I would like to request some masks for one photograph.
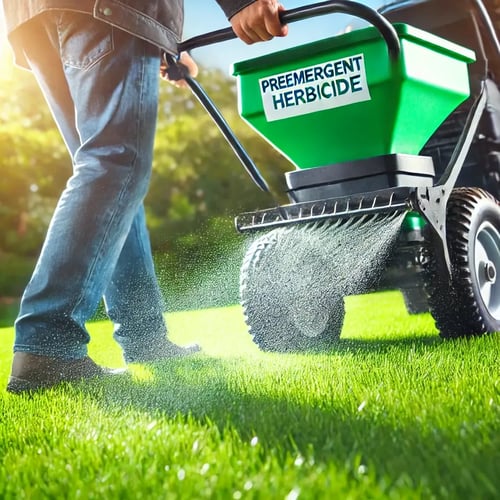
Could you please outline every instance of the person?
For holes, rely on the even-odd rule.
[[[164,306],[154,268],[143,203],[151,176],[162,51],[175,55],[183,24],[183,6],[181,0],[2,0],[8,37],[17,64],[31,70],[43,93],[72,159],[73,172],[57,203],[35,268],[23,295],[15,325],[14,355],[7,390],[14,393],[33,391],[63,382],[120,373],[96,364],[88,355],[89,334],[85,326],[103,297],[108,316],[114,325],[114,338],[121,347],[125,363],[148,362],[189,355],[200,350],[198,345],[182,347],[170,342],[163,314]],[[247,44],[287,35],[287,27],[280,24],[279,13],[284,8],[275,0],[216,0],[229,20],[236,35]],[[195,68],[194,62],[187,57],[188,67]]]

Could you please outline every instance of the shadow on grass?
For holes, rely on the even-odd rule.
[[[202,354],[182,359],[175,359],[147,365],[132,365],[131,373],[118,380],[111,380],[104,385],[97,381],[89,386],[82,387],[83,391],[95,396],[106,407],[124,406],[147,411],[160,411],[167,415],[188,414],[198,417],[207,417],[222,429],[230,422],[237,423],[240,431],[247,437],[256,432],[260,419],[255,416],[260,415],[267,425],[270,413],[279,417],[282,411],[276,411],[277,405],[281,404],[288,410],[298,409],[287,398],[286,376],[290,366],[308,367],[311,363],[318,370],[316,360],[326,366],[330,356],[355,356],[361,360],[369,355],[382,356],[392,351],[423,353],[434,350],[437,345],[446,343],[438,337],[430,336],[398,339],[340,339],[333,351],[326,353],[312,352],[299,354],[259,353],[248,357],[226,358],[206,357]],[[252,374],[265,374],[268,369],[282,387],[281,398],[260,396],[258,404],[247,392],[248,384],[252,386],[251,393],[276,393],[276,387],[257,387],[257,383],[252,378]],[[278,432],[280,442],[286,433]],[[307,407],[308,411],[317,411],[311,407]],[[300,405],[300,411],[307,409]]]
[[[339,339],[332,350],[327,354],[357,354],[362,355],[366,353],[384,353],[390,350],[397,348],[407,349],[408,348],[421,350],[438,345],[443,344],[443,339],[436,335],[422,336],[417,336],[394,338],[378,337],[368,338],[343,338]],[[325,354],[323,353],[315,353],[318,354]]]
[[[296,394],[296,378],[301,368],[314,365],[318,378],[322,375],[317,363],[327,365],[329,356],[309,355],[291,356],[290,367],[280,370],[280,361],[287,356],[263,354],[255,359],[222,359],[199,356],[142,367],[117,383],[89,385],[81,389],[106,410],[120,411],[124,409],[175,418],[193,418],[202,425],[216,426],[222,435],[236,431],[243,442],[249,442],[256,435],[265,454],[271,452],[284,461],[286,457],[303,456],[319,465],[333,461],[342,467],[357,468],[353,464],[365,464],[375,469],[378,477],[401,478],[414,488],[425,484],[426,491],[459,498],[470,493],[471,475],[455,474],[464,467],[464,459],[481,465],[481,476],[476,481],[478,497],[489,498],[492,491],[500,488],[494,464],[498,451],[494,442],[482,439],[481,430],[472,430],[458,438],[450,426],[440,426],[441,413],[426,412],[426,408],[418,408],[419,414],[413,417],[408,409],[402,408],[398,416],[398,401],[363,411],[353,397],[343,395],[335,386],[336,380],[327,373],[328,380],[319,392],[312,386],[310,395]],[[362,361],[367,355],[384,358],[387,351],[397,349],[425,354],[444,341],[434,337],[393,340],[345,340],[340,342],[334,354],[350,354]],[[412,391],[425,391],[425,376],[420,381]],[[398,387],[393,383],[386,388],[394,392]],[[420,399],[414,394],[410,399],[414,404]]]

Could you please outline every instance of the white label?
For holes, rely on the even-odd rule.
[[[366,79],[363,53],[352,56],[266,77],[259,80],[260,87],[265,115],[268,121],[273,121],[347,105],[371,99]]]

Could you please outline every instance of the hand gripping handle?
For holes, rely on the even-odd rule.
[[[394,28],[389,21],[375,10],[365,5],[349,0],[328,0],[323,2],[299,7],[285,11],[280,14],[280,21],[284,24],[319,16],[334,13],[340,13],[349,14],[364,19],[378,29],[387,44],[390,57],[393,61],[398,58],[400,50],[400,44],[398,36]],[[230,40],[237,37],[231,27],[222,29],[196,36],[178,44],[178,52],[186,51],[212,44]]]

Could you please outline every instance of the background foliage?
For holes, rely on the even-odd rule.
[[[154,251],[171,272],[197,255],[207,258],[218,253],[215,249],[231,247],[238,237],[233,228],[233,216],[240,212],[270,205],[270,199],[254,185],[205,111],[188,90],[180,90],[162,81],[160,91],[158,129],[155,147],[154,171],[150,191],[146,200],[146,209]],[[58,197],[71,173],[70,159],[34,79],[30,73],[11,66],[10,54],[3,53],[0,70],[0,172],[0,298],[19,296],[29,276]],[[234,81],[219,70],[201,68],[199,81],[219,108],[272,186],[281,190],[282,172],[291,168],[290,164],[249,128],[238,116]]]

